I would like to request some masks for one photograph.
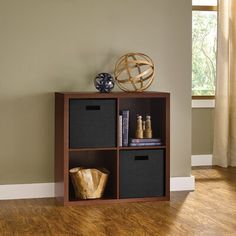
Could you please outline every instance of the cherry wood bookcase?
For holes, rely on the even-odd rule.
[[[120,202],[129,202],[163,200],[169,200],[170,196],[170,94],[162,92],[143,92],[141,93],[135,92],[130,93],[124,92],[98,93],[88,92],[61,92],[55,94],[55,195],[58,201],[64,205],[94,204],[98,204]],[[91,167],[104,167],[110,171],[108,182],[103,197],[99,199],[87,200],[76,199],[69,174],[69,169],[78,166]],[[129,137],[134,138],[137,114],[145,116],[146,114],[151,115],[153,135],[153,138],[160,138],[162,142],[161,146],[129,147],[119,146],[119,115],[122,110],[129,110],[130,114],[129,129]],[[88,123],[87,128],[82,126],[82,134],[79,129],[75,130],[76,122],[81,117],[73,117],[75,113],[72,108],[73,104],[77,104],[75,109],[80,109],[80,104],[86,104],[86,102],[91,105],[86,106],[87,110],[95,110],[87,113],[90,118],[82,117],[86,122],[95,117],[97,112],[104,112],[107,114],[101,114],[101,118],[91,124]],[[129,170],[133,168],[129,158],[140,153],[140,157],[151,155],[150,159],[155,163],[148,166],[142,157],[138,163],[137,175],[130,176]],[[145,194],[145,186],[150,188],[157,189],[157,193],[149,194]],[[83,145],[75,146],[78,140],[74,140],[77,134],[78,131],[79,139],[85,139]],[[95,145],[94,140],[103,140],[102,144],[91,146],[89,143],[90,138]],[[91,131],[91,127],[103,127],[104,132]],[[102,105],[108,103],[105,111],[99,108],[100,101]],[[104,119],[111,119],[110,125],[103,124]],[[126,191],[132,189],[136,190],[130,196]],[[128,182],[136,186],[126,186]],[[113,143],[110,142],[110,133],[112,136]],[[146,181],[142,182],[142,173]],[[104,140],[109,139],[109,146]],[[140,195],[134,194],[137,189]],[[144,189],[144,193],[142,195],[142,189]],[[161,162],[157,161],[161,158]],[[123,175],[127,172],[127,176]],[[109,110],[112,110],[111,114]],[[157,182],[155,178],[158,178]]]

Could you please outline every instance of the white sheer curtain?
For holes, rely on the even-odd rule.
[[[219,0],[219,12],[218,41],[217,64],[217,74],[216,97],[215,115],[214,132],[213,161],[213,164],[224,167],[231,166],[236,166],[236,0]]]

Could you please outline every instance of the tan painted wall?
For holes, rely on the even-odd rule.
[[[214,109],[210,108],[209,109],[203,108],[205,109],[197,108],[199,109],[194,108],[193,110],[192,108],[192,153],[193,155],[212,154],[213,152],[213,125],[214,113]]]
[[[53,158],[54,152],[54,91],[94,91],[93,82],[94,74],[104,71],[112,72],[116,60],[123,54],[130,51],[136,51],[148,54],[156,62],[157,78],[150,90],[171,92],[171,176],[190,176],[191,136],[191,1],[187,0],[118,0],[1,0],[0,5],[0,27],[1,31],[0,50],[0,106],[1,110],[0,121],[0,184],[44,182],[51,182],[54,178]]]

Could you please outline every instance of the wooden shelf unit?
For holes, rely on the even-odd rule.
[[[169,200],[170,194],[170,94],[162,92],[144,92],[140,93],[136,92],[129,93],[125,92],[99,93],[87,92],[61,92],[55,94],[55,186],[55,195],[57,199],[61,204],[65,205],[96,204],[120,202],[154,201],[159,200]],[[115,105],[115,123],[113,132],[115,135],[115,141],[114,145],[106,146],[71,147],[70,124],[71,121],[70,106],[72,100],[95,101],[101,101],[112,100]],[[129,155],[133,153],[158,153],[157,157],[151,157],[154,162],[159,158],[163,159],[163,180],[161,180],[163,185],[163,194],[159,195],[149,196],[135,197],[135,196],[125,198],[121,196],[125,190],[121,194],[121,189],[125,189],[122,185],[122,168],[121,155]],[[105,190],[104,195],[101,199],[87,200],[76,199],[69,175],[69,169],[76,166],[93,167],[105,167],[111,172]],[[126,109],[130,111],[130,116],[129,137],[134,137],[136,121],[136,115],[139,114],[144,116],[147,114],[151,115],[153,134],[153,138],[161,138],[162,142],[162,146],[138,147],[119,147],[119,117],[120,111]],[[100,135],[95,132],[94,136]]]

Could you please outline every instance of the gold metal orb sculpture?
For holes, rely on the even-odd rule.
[[[142,53],[128,53],[119,58],[115,66],[115,70],[114,73],[116,82],[119,88],[124,91],[131,92],[141,92],[145,90],[150,86],[153,81],[154,77],[154,64],[151,58],[148,56]]]

